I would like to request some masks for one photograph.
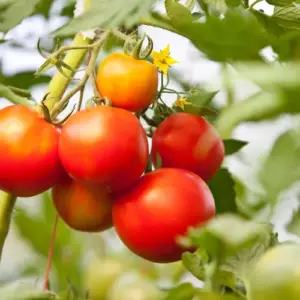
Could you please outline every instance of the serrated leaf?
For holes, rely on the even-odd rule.
[[[246,247],[249,247],[260,240],[262,234],[265,234],[267,227],[253,221],[247,221],[233,214],[223,214],[218,216],[213,220],[206,224],[206,226],[199,228],[193,228],[189,230],[188,237],[193,245],[207,251],[211,255],[214,257],[224,257],[229,256]]]
[[[186,269],[198,279],[204,281],[205,279],[205,270],[204,263],[202,259],[200,254],[196,251],[195,253],[185,252],[182,255],[182,261]]]
[[[195,289],[191,283],[183,283],[173,288],[169,291],[167,296],[166,296],[165,300],[192,300],[195,294]]]
[[[8,31],[17,25],[24,19],[29,16],[33,13],[35,9],[37,4],[40,0],[30,0],[32,1],[24,0],[17,0],[19,1],[14,1],[10,3],[6,9],[1,11],[0,14],[0,20],[1,18],[0,27],[0,32],[6,32]]]
[[[278,6],[283,6],[283,7],[293,3],[293,0],[266,0],[267,3],[271,5]]]
[[[299,209],[295,211],[294,211],[293,215],[291,219],[287,225],[286,226],[287,231],[298,236],[300,236],[300,211]]]
[[[192,22],[193,20],[193,18],[189,9],[183,5],[177,2],[179,1],[175,0],[165,0],[165,6],[168,16],[170,19],[172,23],[177,23]]]
[[[196,47],[210,59],[216,61],[220,61],[237,60],[237,61],[258,59],[260,50],[261,50],[268,45],[268,38],[263,28],[251,13],[242,9],[232,9],[227,11],[224,18],[222,19],[212,16],[207,19],[205,23],[191,23],[182,25],[178,24],[174,25],[182,34],[190,39]]]
[[[92,3],[92,7],[85,13],[73,19],[65,25],[60,28],[56,31],[54,33],[55,36],[68,36],[73,35],[78,32],[99,27],[104,28],[115,28],[119,27],[123,25],[128,28],[135,24],[139,19],[147,15],[153,4],[154,4],[155,0],[146,0],[142,1],[136,0],[127,0],[125,6],[123,0],[94,0]]]
[[[300,26],[300,6],[296,4],[293,4],[282,7],[277,7],[272,18],[283,28],[299,30]]]
[[[223,168],[219,170],[219,171],[209,183],[209,187],[213,195],[215,201],[216,209],[217,214],[228,212],[236,212],[237,208],[235,200],[235,196],[234,181],[231,175],[227,169]]]
[[[278,198],[279,193],[290,187],[295,182],[300,179],[300,150],[299,135],[297,132],[289,130],[278,137],[273,146],[271,151],[269,155],[261,166],[261,169],[259,175],[262,184],[266,191],[270,204],[275,205]]]
[[[233,154],[237,152],[247,145],[248,143],[249,142],[239,140],[231,139],[227,139],[223,140],[223,141],[225,149],[225,155],[228,156]]]

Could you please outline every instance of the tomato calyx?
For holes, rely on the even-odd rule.
[[[38,113],[41,117],[45,119],[45,121],[55,126],[59,126],[65,123],[65,122],[73,113],[76,107],[76,105],[74,105],[74,106],[70,112],[62,119],[60,120],[56,120],[51,117],[51,112],[45,102],[49,93],[47,93],[43,98],[41,102],[41,104],[35,106],[35,108]]]
[[[146,59],[151,53],[153,49],[153,41],[148,35],[144,34],[142,38],[140,38],[136,35],[132,36],[128,36],[128,37],[125,42],[124,47],[124,52],[125,54],[134,58],[138,60]],[[147,47],[142,51],[142,46],[144,41],[147,36],[148,43]]]

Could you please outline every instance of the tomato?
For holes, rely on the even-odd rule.
[[[182,169],[162,168],[143,176],[134,186],[119,194],[114,201],[113,206],[113,221],[116,231],[120,238],[128,248],[138,255],[148,260],[155,262],[172,262],[180,260],[182,254],[185,250],[176,243],[176,237],[180,235],[184,235],[190,226],[197,226],[211,219],[215,214],[215,205],[213,197],[207,185],[200,177],[193,173]]]
[[[132,271],[127,273],[126,273],[116,280],[109,291],[107,299],[110,300],[161,300],[166,298],[166,292],[161,291],[154,283],[154,282],[144,276],[144,275],[137,271]]]
[[[300,288],[299,284],[300,280],[300,244],[282,244],[267,251],[256,263],[249,273],[247,280],[249,292],[249,300],[280,300],[284,299],[293,300],[300,300]]]
[[[73,229],[86,232],[93,232],[102,231],[112,227],[112,197],[105,187],[93,184],[83,184],[72,179],[68,176],[60,176],[60,182],[52,187],[52,197],[54,205],[56,208],[57,212],[64,222],[70,226]]]
[[[148,157],[148,143],[146,133],[136,117],[128,111],[122,109],[105,106],[100,106],[81,111],[75,114],[68,119],[63,127],[60,138],[59,147],[59,151],[62,162],[69,175],[75,179],[82,181],[87,181],[109,186],[112,191],[116,191],[127,187],[135,182],[143,173],[147,163]]]
[[[125,261],[121,261],[121,259],[117,259],[113,257],[104,257],[104,258],[92,260],[90,264],[87,267],[85,271],[85,289],[87,289],[89,293],[89,299],[94,300],[103,299],[107,299],[107,295],[110,288],[119,276],[126,272],[128,267]]]
[[[97,74],[97,87],[101,96],[109,98],[113,106],[123,108],[132,111],[138,111],[149,106],[154,98],[158,87],[158,73],[155,66],[150,62],[143,60],[138,60],[122,53],[113,53],[105,58],[100,65]]]
[[[0,110],[0,189],[19,197],[30,197],[41,193],[47,190],[55,184],[60,173],[63,170],[59,159],[58,148],[59,133],[57,129],[39,116],[37,112],[27,107],[18,105],[13,105]]]
[[[217,173],[224,159],[224,147],[222,139],[212,125],[203,118],[192,114],[184,113],[177,113],[168,117],[160,124],[155,132],[154,131],[152,142],[152,158],[155,164],[156,163],[157,153],[161,156],[162,167],[182,168],[193,172],[200,176],[203,180],[208,181]]]

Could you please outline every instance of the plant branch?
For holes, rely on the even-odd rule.
[[[32,103],[27,99],[16,94],[8,87],[1,84],[0,85],[0,97],[4,97],[5,98],[11,102],[15,104],[18,104],[26,106],[33,106],[33,103]]]
[[[6,193],[2,191],[0,191],[0,258],[1,260],[5,240],[7,236],[9,230],[10,224],[11,215],[16,201],[16,197],[12,195]]]
[[[104,32],[100,39],[97,42],[96,47],[92,49],[90,60],[87,67],[85,74],[80,82],[71,90],[66,94],[64,98],[54,104],[53,108],[51,112],[51,117],[54,118],[58,116],[62,109],[68,102],[71,98],[72,97],[85,86],[90,76],[92,76],[99,51],[103,44],[106,40],[110,33],[109,31],[105,32]]]
[[[43,287],[43,291],[45,291],[48,289],[50,273],[51,271],[52,261],[54,249],[56,235],[58,222],[58,214],[56,214],[54,221],[53,229],[51,238],[50,243],[48,254],[48,260],[45,274],[44,279]]]

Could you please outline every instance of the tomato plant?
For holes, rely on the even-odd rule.
[[[60,217],[73,229],[88,232],[93,232],[106,230],[112,226],[112,197],[105,186],[90,184],[83,185],[82,183],[73,180],[66,175],[62,176],[57,184],[52,187],[52,196],[53,202]]]
[[[135,253],[149,260],[156,262],[170,262],[179,260],[184,249],[178,246],[175,239],[180,235],[184,235],[189,227],[199,225],[211,219],[215,213],[215,206],[213,196],[204,181],[193,173],[180,169],[165,168],[150,173],[144,176],[132,188],[117,196],[113,205],[113,220],[116,231],[124,243]]]
[[[17,196],[22,197],[30,197],[41,193],[47,190],[56,183],[58,177],[62,171],[62,167],[58,155],[58,145],[59,133],[53,125],[48,123],[33,110],[23,106],[10,106],[0,110],[0,161],[1,165],[0,176],[0,188]]]
[[[224,158],[224,146],[221,138],[213,126],[203,118],[196,115],[184,113],[178,113],[170,116],[161,123],[153,134],[152,151],[152,159],[156,165],[158,154],[161,160],[162,167],[170,167],[186,169],[191,171],[197,174],[206,181],[212,178],[220,168]]]
[[[298,191],[300,179],[299,106],[300,89],[299,74],[299,4],[290,0],[144,0],[69,0],[5,0],[0,3],[0,252],[1,263],[0,299],[103,300],[258,300],[299,299],[299,261],[300,213]]]
[[[114,191],[122,189],[133,183],[138,179],[143,172],[146,166],[148,157],[148,144],[145,132],[136,117],[129,112],[122,109],[103,106],[81,111],[70,117],[63,127],[61,134],[59,145],[59,153],[64,167],[70,176],[78,180],[92,182],[107,185]]]
[[[148,107],[154,99],[158,86],[158,74],[155,66],[148,61],[136,59],[128,55],[121,53],[113,53],[106,57],[100,64],[97,75],[97,86],[101,96],[109,98],[113,106],[123,108],[132,111],[138,111]]]

